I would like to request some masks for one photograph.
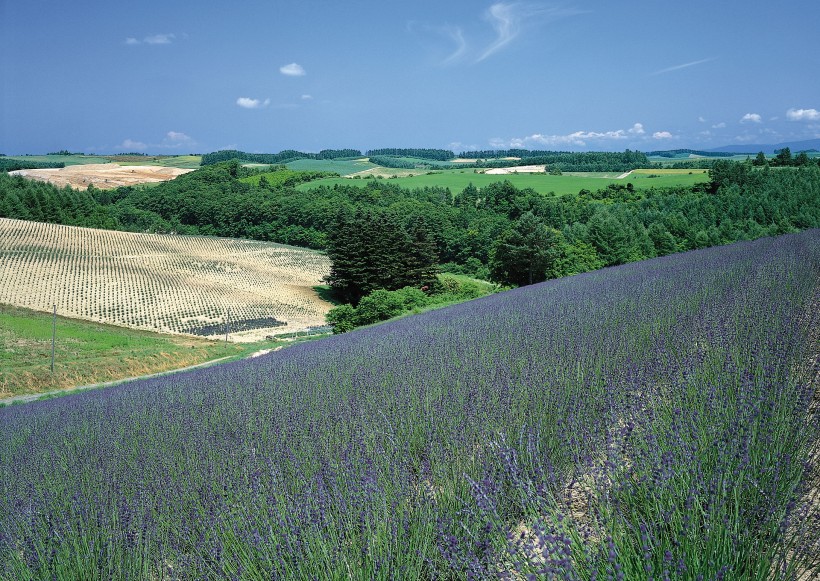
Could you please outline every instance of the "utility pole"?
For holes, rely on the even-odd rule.
[[[225,338],[225,342],[228,342],[229,338],[230,322],[230,310],[228,307],[226,317]]]
[[[53,304],[53,313],[52,336],[51,363],[50,368],[52,375],[54,371],[55,350],[56,336],[56,304]]]

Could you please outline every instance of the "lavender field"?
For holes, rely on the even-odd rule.
[[[543,283],[276,352],[264,357],[28,405],[0,409],[0,576],[4,579],[698,579],[810,579],[820,575],[820,543],[815,386],[820,320],[820,231],[813,231],[669,256]]]

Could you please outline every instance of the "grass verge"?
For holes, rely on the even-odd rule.
[[[0,304],[0,399],[128,378],[190,366],[225,357],[235,358],[245,356],[262,348],[274,346],[272,342],[239,344],[213,341],[190,337],[164,335],[57,316],[54,372],[50,371],[51,359],[52,315],[26,309]]]

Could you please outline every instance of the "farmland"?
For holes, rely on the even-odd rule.
[[[144,155],[91,155],[66,153],[64,154],[6,156],[7,159],[24,161],[41,162],[62,163],[66,166],[95,164],[116,163],[123,165],[133,164],[140,165],[150,165],[191,169],[199,167],[202,156],[192,155],[165,156],[161,155],[152,156]]]
[[[621,180],[605,173],[602,177],[588,174],[575,175],[571,174],[559,175],[528,173],[497,175],[486,173],[479,173],[471,169],[434,171],[379,168],[376,172],[390,182],[394,182],[405,188],[445,187],[453,191],[461,191],[470,184],[482,188],[492,183],[507,180],[517,188],[531,188],[541,194],[576,194],[583,189],[594,191],[605,187],[609,184],[621,184],[632,183],[636,189],[645,189],[654,187],[689,186],[708,181],[708,172],[704,170],[653,170],[640,173],[636,171]],[[366,186],[369,180],[356,180],[349,176],[340,178],[326,178],[297,186],[301,190],[307,190],[322,185],[357,185]],[[394,175],[399,177],[389,178]]]
[[[8,173],[12,175],[19,175],[27,178],[51,183],[58,187],[70,186],[76,189],[85,189],[92,185],[100,189],[111,189],[119,187],[166,181],[193,170],[174,167],[139,165],[122,165],[114,163],[102,164],[79,164],[67,166],[63,168],[35,169],[16,170]]]
[[[252,341],[269,334],[283,333],[323,324],[325,312],[332,306],[320,299],[313,289],[327,272],[328,262],[324,255],[308,250],[255,241],[201,237],[117,232],[5,219],[0,219],[0,264],[3,274],[0,284],[0,302],[48,312],[55,303],[59,315],[161,332],[215,337],[224,336],[227,321],[231,327],[233,341]]]
[[[820,232],[815,231],[683,253],[543,283],[244,361],[46,402],[0,409],[0,578],[356,578],[550,578],[808,579],[820,572],[815,480],[818,427],[812,402],[818,289],[820,274]]]

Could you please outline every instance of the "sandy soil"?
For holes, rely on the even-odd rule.
[[[86,189],[90,183],[99,189],[111,189],[122,186],[136,185],[144,183],[154,183],[169,180],[194,170],[159,166],[123,166],[113,163],[108,164],[92,164],[68,166],[63,168],[17,170],[8,173],[12,175],[18,175],[35,180],[49,182],[59,187],[70,186],[76,189]]]
[[[496,175],[504,175],[520,173],[545,173],[545,165],[526,165],[524,166],[519,166],[504,168],[494,168],[485,170],[485,174]]]

